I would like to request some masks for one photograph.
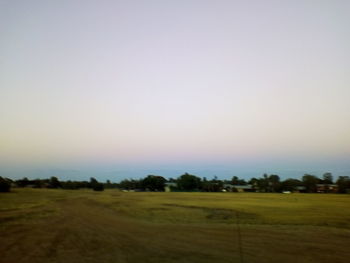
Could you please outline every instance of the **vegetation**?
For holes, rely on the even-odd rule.
[[[166,180],[164,177],[152,175],[149,175],[141,181],[141,188],[145,190],[154,191],[164,191],[165,184]]]
[[[315,192],[316,192],[316,186],[319,180],[316,176],[311,175],[307,174],[305,174],[302,179],[303,183],[303,184],[306,188],[306,191],[310,193]]]
[[[11,180],[8,180],[10,179],[0,177],[0,192],[9,192],[11,187]]]
[[[98,182],[95,178],[90,178],[90,184],[89,186],[95,191],[102,191],[104,190],[104,186],[103,184]]]
[[[184,173],[186,174],[180,176],[177,180],[177,184],[179,189],[185,191],[199,190],[201,186],[201,180],[200,178],[193,175],[191,175],[187,173]]]
[[[278,175],[272,174],[271,175],[265,174],[260,178],[252,178],[248,181],[241,179],[234,175],[231,180],[220,180],[215,176],[210,180],[186,173],[176,178],[165,179],[164,177],[156,175],[149,175],[144,178],[138,179],[125,179],[118,183],[113,183],[108,180],[105,183],[99,182],[94,178],[90,178],[90,181],[59,181],[57,177],[52,177],[49,179],[40,179],[30,180],[26,178],[14,181],[8,179],[4,180],[11,183],[17,187],[46,188],[75,190],[83,188],[89,188],[98,191],[102,191],[106,189],[116,188],[125,190],[142,191],[164,191],[167,186],[173,191],[204,192],[238,191],[237,188],[245,189],[245,191],[274,193],[279,192],[297,192],[314,193],[318,192],[327,193],[350,193],[350,177],[346,176],[340,176],[334,185],[332,174],[328,172],[323,175],[322,180],[315,175],[305,174],[301,179],[289,178],[282,181]]]
[[[337,184],[339,188],[339,193],[350,193],[350,177],[348,176],[340,176],[337,181]]]
[[[350,241],[350,195],[340,195],[298,194],[288,195],[268,193],[263,194],[251,193],[200,193],[124,192],[113,189],[97,192],[88,189],[76,191],[71,190],[16,188],[11,193],[0,195],[0,262],[18,262],[22,263],[61,262],[71,263],[76,262],[165,262],[249,262],[253,263],[290,262],[348,262]]]

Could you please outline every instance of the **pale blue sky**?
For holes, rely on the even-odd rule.
[[[350,1],[88,1],[0,1],[0,174],[13,177],[27,175],[31,177],[57,175],[63,178],[93,176],[116,180],[130,176],[137,177],[152,173],[175,177],[186,170],[206,177],[258,176],[265,172],[276,172],[283,176],[301,176],[303,172],[315,172],[332,171],[336,174],[350,174]]]

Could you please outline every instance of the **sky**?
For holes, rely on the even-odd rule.
[[[57,176],[61,179],[88,179],[91,175],[100,180],[118,181],[124,178],[138,178],[152,173],[174,178],[185,172],[208,177],[230,178],[234,175],[247,178],[260,176],[264,173],[278,173],[282,178],[300,177],[306,172],[318,175],[331,171],[335,175],[350,175],[350,1],[329,0],[281,1],[210,1],[206,0],[94,1],[30,1],[0,0],[0,175],[12,178]]]

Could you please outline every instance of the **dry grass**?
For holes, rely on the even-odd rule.
[[[34,189],[19,189],[14,193],[0,194],[0,262],[163,262],[348,262],[350,255],[350,196],[346,195],[269,194],[227,193],[124,193],[111,190],[100,193],[84,190],[74,191]]]

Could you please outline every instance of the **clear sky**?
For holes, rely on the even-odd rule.
[[[286,1],[207,1],[203,0],[113,1],[30,1],[0,0],[0,175],[11,177],[45,177],[54,175],[64,179],[85,179],[92,175],[101,180],[144,176],[151,173],[175,177],[187,171],[202,176],[228,178],[234,175],[245,177],[258,176],[265,172],[278,173],[283,177],[299,177],[305,172],[320,173],[330,171],[337,175],[350,175],[350,1],[324,0]]]

